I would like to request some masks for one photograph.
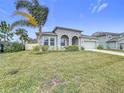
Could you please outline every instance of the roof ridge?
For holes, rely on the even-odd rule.
[[[55,32],[56,29],[60,29],[69,30],[81,32],[84,32],[82,30],[70,28],[60,26],[56,26],[52,32]]]

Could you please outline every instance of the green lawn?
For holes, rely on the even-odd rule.
[[[22,52],[14,53],[0,54],[0,93],[124,93],[124,57],[114,56],[106,54],[90,52],[56,52],[45,54],[35,55],[37,54],[32,54],[29,52]]]

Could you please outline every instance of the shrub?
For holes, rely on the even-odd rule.
[[[79,51],[79,47],[75,45],[70,46],[66,47],[66,49],[64,50],[69,51]]]
[[[25,46],[24,45],[17,42],[14,42],[11,47],[12,52],[16,52],[25,50]]]
[[[36,45],[38,46],[33,47],[33,52],[35,53],[39,53],[43,52],[44,53],[48,52],[48,46],[44,45],[46,46]]]
[[[39,45],[33,47],[33,52],[36,53],[40,53],[42,49],[43,48]]]
[[[85,50],[85,48],[83,47],[81,47],[81,50]]]
[[[46,45],[42,46],[42,51],[44,52],[48,52],[48,48],[50,48]]]
[[[12,43],[4,43],[4,52],[16,52],[25,50],[25,46],[23,44],[16,42]]]
[[[5,45],[4,48],[4,52],[12,52],[11,46],[7,45]]]
[[[2,44],[0,44],[0,53],[3,53],[4,51],[4,45]]]
[[[12,43],[4,42],[3,45],[3,52],[11,52],[11,47]]]
[[[98,49],[102,50],[103,49],[104,49],[102,45],[98,45],[97,48]]]

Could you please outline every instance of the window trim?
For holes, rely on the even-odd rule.
[[[44,37],[43,45],[44,44],[45,45],[49,45],[49,37]],[[45,40],[46,39],[48,40]],[[45,44],[46,43],[48,44]]]
[[[56,41],[55,37],[44,37],[43,40],[43,45],[54,46],[56,45]]]
[[[55,38],[54,37],[50,37],[50,46],[56,46],[55,45]],[[52,39],[54,40],[51,40]],[[53,45],[52,44],[53,42]]]

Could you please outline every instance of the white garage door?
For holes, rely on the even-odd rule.
[[[95,49],[96,47],[96,42],[94,41],[84,41],[83,43],[83,47],[86,49]]]

